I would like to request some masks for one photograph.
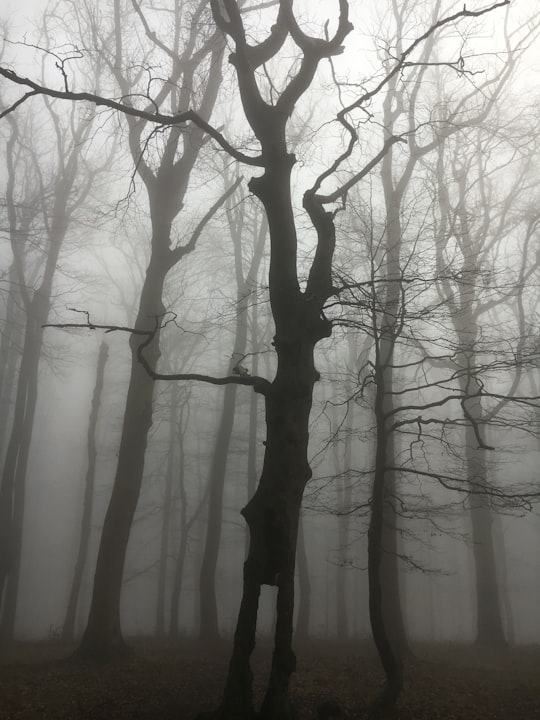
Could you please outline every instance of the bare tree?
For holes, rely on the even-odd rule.
[[[437,169],[437,190],[441,216],[438,228],[437,262],[441,279],[439,285],[441,296],[448,308],[456,339],[455,367],[464,397],[463,408],[467,482],[472,491],[480,485],[486,487],[486,493],[472,493],[470,500],[477,611],[477,643],[486,646],[502,646],[506,645],[497,572],[489,485],[488,452],[493,449],[487,436],[488,429],[495,422],[501,422],[501,413],[519,387],[522,367],[515,359],[522,357],[528,341],[521,297],[538,264],[536,256],[532,262],[528,248],[538,224],[539,216],[533,214],[524,224],[519,198],[533,189],[534,182],[530,174],[530,155],[521,157],[528,149],[521,136],[512,138],[511,128],[506,126],[507,141],[500,138],[498,133],[481,128],[460,138],[459,143],[448,141],[440,146]],[[487,359],[490,353],[496,354],[501,371],[507,355],[508,371],[514,364],[512,381],[505,396],[494,403],[481,397],[490,391],[486,369],[494,364]],[[507,335],[505,340],[510,346],[505,354],[500,349],[501,339],[492,327],[493,340],[489,340],[488,317],[495,311],[498,316],[496,323],[501,323],[508,303],[516,305],[518,322],[512,338]],[[524,231],[524,243],[515,267],[507,270],[497,266],[506,238]],[[496,184],[503,167],[507,186],[504,200],[500,196]],[[508,276],[509,271],[515,276],[511,280]]]
[[[216,571],[221,537],[224,488],[229,447],[234,423],[237,385],[230,384],[224,390],[223,405],[215,442],[209,477],[209,499],[206,537],[200,573],[200,635],[204,640],[214,641],[219,638],[218,615],[216,585]],[[249,224],[245,202],[240,205],[231,198],[228,202],[227,212],[229,229],[233,245],[235,274],[237,288],[233,347],[228,374],[249,375],[250,371],[247,366],[248,316],[249,306],[256,291],[257,278],[265,246],[267,231],[266,218],[259,219],[258,212]],[[245,262],[246,228],[250,228],[253,234],[251,256],[245,269]]]
[[[53,298],[53,285],[61,251],[70,223],[87,198],[96,176],[106,164],[93,167],[85,161],[84,147],[92,132],[92,119],[72,109],[67,125],[63,121],[54,101],[44,96],[44,111],[50,120],[54,141],[54,160],[41,156],[30,135],[34,130],[32,124],[16,123],[12,115],[8,119],[11,131],[7,146],[8,171],[7,198],[10,237],[18,286],[25,312],[25,330],[19,370],[12,426],[3,468],[0,495],[0,590],[3,591],[2,633],[7,636],[12,636],[15,621],[21,556],[26,476],[38,389],[38,372],[43,340],[43,325],[47,322]],[[37,241],[31,244],[32,252],[30,256],[26,235],[29,231],[36,234]],[[34,250],[37,246],[39,250],[36,257]]]
[[[317,239],[307,267],[305,285],[301,287],[298,263],[298,233],[290,179],[297,158],[289,151],[288,126],[295,107],[312,84],[321,61],[340,54],[351,27],[348,1],[339,0],[339,17],[333,34],[323,38],[305,34],[289,0],[280,0],[276,20],[264,39],[250,43],[255,27],[248,25],[239,3],[234,0],[212,0],[211,5],[215,24],[234,46],[231,57],[244,114],[261,152],[255,155],[238,150],[200,114],[187,109],[168,115],[155,108],[142,109],[87,93],[73,93],[48,89],[1,67],[0,75],[27,88],[28,93],[44,92],[67,99],[93,101],[125,112],[129,117],[171,126],[190,121],[204,130],[234,158],[262,171],[248,186],[265,207],[270,236],[269,298],[275,325],[274,345],[278,368],[272,382],[256,377],[241,376],[216,378],[196,373],[163,374],[156,372],[152,344],[155,335],[140,325],[134,331],[132,345],[142,363],[154,379],[200,380],[216,384],[238,383],[251,386],[265,396],[267,433],[262,473],[256,491],[242,512],[250,529],[250,547],[244,567],[243,593],[223,700],[216,716],[223,718],[252,718],[254,710],[250,657],[254,646],[259,597],[262,585],[277,586],[277,615],[271,673],[261,710],[261,718],[291,718],[288,696],[289,679],[296,665],[292,642],[296,542],[302,494],[311,473],[308,461],[309,420],[314,384],[320,379],[314,363],[314,349],[322,338],[330,336],[333,325],[324,312],[325,303],[334,292],[331,273],[335,242],[335,204],[342,202],[350,189],[371,171],[400,138],[390,133],[379,150],[334,191],[322,195],[321,185],[341,169],[357,147],[357,123],[352,118],[380,93],[393,78],[409,68],[416,49],[439,28],[465,17],[477,17],[508,2],[496,3],[476,12],[465,9],[432,24],[401,52],[381,79],[338,113],[338,123],[348,139],[346,147],[303,195],[303,204]],[[293,56],[284,79],[270,76],[270,60]]]
[[[84,495],[79,544],[75,566],[62,632],[62,639],[67,642],[73,642],[76,616],[81,586],[87,558],[90,538],[93,506],[97,455],[96,434],[104,377],[105,367],[108,355],[108,345],[103,341],[100,346],[97,364],[95,385],[93,395],[89,420],[87,448],[88,456],[88,464],[85,482]]]

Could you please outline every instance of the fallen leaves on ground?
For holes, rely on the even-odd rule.
[[[224,684],[228,661],[229,643],[208,647],[189,639],[173,645],[151,640],[137,640],[132,643],[135,651],[120,660],[104,665],[81,663],[71,659],[72,647],[49,643],[17,643],[2,649],[0,656],[0,719],[7,720],[191,720],[198,712],[216,707]],[[406,663],[404,690],[395,711],[385,716],[391,720],[540,720],[540,647],[513,648],[497,652],[455,645],[418,645],[413,648],[414,654]],[[291,698],[300,720],[312,720],[320,703],[327,700],[337,702],[350,720],[362,720],[384,679],[376,654],[368,642],[349,642],[344,646],[322,641],[313,641],[298,649],[298,665],[291,684]],[[260,703],[270,665],[270,647],[261,642],[254,653],[255,697]]]

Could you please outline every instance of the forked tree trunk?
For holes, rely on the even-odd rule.
[[[307,429],[312,397],[304,380],[314,373],[312,357],[302,359],[293,370],[293,376],[303,375],[304,392],[300,395],[298,385],[275,381],[266,398],[267,439],[263,470],[257,490],[242,512],[250,529],[250,544],[248,556],[244,566],[244,580],[243,593],[234,640],[234,645],[222,707],[223,717],[249,718],[253,713],[252,675],[249,660],[254,648],[259,596],[262,584],[277,586],[277,612],[271,673],[261,712],[261,718],[290,718],[288,699],[289,678],[295,667],[295,656],[292,649],[295,555],[300,506],[304,486],[311,473],[306,459],[308,434]]]
[[[249,528],[250,542],[243,575],[243,592],[234,640],[233,650],[222,703],[217,715],[222,718],[248,719],[253,716],[253,693],[250,657],[254,647],[261,585],[277,586],[277,612],[270,678],[260,712],[261,719],[286,720],[291,717],[288,695],[290,675],[295,669],[296,659],[292,649],[296,544],[302,498],[305,486],[311,475],[308,459],[309,422],[314,384],[320,378],[314,364],[314,348],[319,340],[330,334],[331,326],[309,294],[300,292],[296,276],[287,277],[287,269],[291,268],[289,253],[296,245],[296,234],[290,198],[290,159],[286,158],[266,171],[264,176],[251,181],[250,188],[262,201],[266,208],[273,252],[270,270],[271,301],[276,327],[274,343],[278,364],[275,380],[265,390],[266,443],[263,467],[257,490],[242,512]],[[328,214],[325,229],[332,239],[333,223]],[[283,241],[289,233],[291,238],[289,243]]]
[[[86,475],[82,517],[78,551],[66,613],[62,630],[62,639],[66,642],[73,642],[76,615],[79,601],[80,590],[87,557],[91,532],[92,510],[94,494],[96,463],[97,456],[96,441],[96,433],[99,409],[104,379],[104,372],[108,354],[108,345],[103,341],[100,347],[97,365],[96,378],[90,413],[87,441],[88,465]]]
[[[314,349],[318,342],[331,334],[331,324],[324,315],[323,305],[333,292],[331,271],[335,240],[334,214],[325,210],[314,188],[304,194],[304,206],[317,233],[317,245],[304,292],[300,290],[297,262],[298,241],[292,200],[291,171],[297,159],[287,149],[287,124],[297,102],[308,88],[322,59],[339,53],[343,40],[351,30],[347,3],[341,3],[338,26],[331,41],[309,38],[296,26],[289,3],[279,3],[278,16],[267,40],[250,47],[238,2],[211,0],[215,23],[234,41],[235,53],[229,57],[236,71],[244,114],[260,144],[261,153],[255,164],[262,168],[262,175],[250,179],[249,188],[262,202],[268,221],[270,240],[269,295],[275,327],[274,346],[277,358],[277,371],[272,383],[259,383],[258,388],[265,396],[266,444],[262,471],[257,490],[242,511],[250,532],[250,543],[243,576],[243,591],[231,659],[222,702],[217,715],[224,720],[247,720],[253,717],[253,689],[250,656],[254,647],[260,591],[263,584],[277,586],[277,610],[271,671],[260,714],[264,720],[289,720],[292,716],[288,695],[289,680],[297,662],[292,648],[296,546],[302,496],[311,472],[308,459],[309,422],[314,384],[320,378],[314,364]],[[282,92],[271,103],[262,97],[254,71],[279,52],[289,33],[301,49],[302,57],[298,71],[292,74]]]

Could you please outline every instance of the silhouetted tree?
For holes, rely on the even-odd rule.
[[[97,364],[95,385],[92,400],[87,439],[88,466],[85,481],[81,526],[78,550],[66,612],[62,630],[62,639],[67,642],[73,642],[76,615],[79,602],[80,590],[87,559],[91,531],[92,513],[94,494],[97,455],[96,438],[99,410],[104,379],[104,373],[108,355],[108,345],[103,341],[100,346]]]

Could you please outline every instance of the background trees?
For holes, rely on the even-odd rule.
[[[103,658],[124,647],[120,627],[120,590],[125,579],[127,604],[149,594],[160,633],[166,628],[166,587],[171,580],[171,633],[200,623],[201,634],[212,636],[233,628],[233,605],[240,599],[240,610],[220,717],[253,715],[251,660],[263,586],[276,587],[275,613],[261,619],[265,629],[275,620],[272,666],[261,712],[264,717],[289,717],[288,684],[296,663],[292,647],[297,532],[304,489],[311,477],[310,458],[316,453],[318,482],[339,472],[346,479],[337,498],[327,483],[325,505],[337,504],[340,520],[305,513],[306,563],[301,565],[304,589],[307,567],[312,588],[336,571],[326,563],[329,553],[358,533],[358,567],[369,568],[371,626],[389,680],[383,703],[396,701],[412,605],[404,566],[420,568],[427,552],[419,546],[427,527],[450,531],[459,497],[467,497],[486,531],[490,507],[526,508],[535,496],[534,488],[487,476],[488,427],[510,420],[525,445],[529,410],[536,410],[537,396],[523,389],[523,368],[535,361],[532,339],[537,225],[533,211],[509,203],[534,190],[534,164],[509,165],[516,147],[500,138],[511,126],[494,111],[536,29],[507,17],[504,31],[492,41],[505,50],[491,66],[476,35],[492,9],[393,3],[383,23],[394,28],[384,41],[377,31],[379,69],[373,80],[355,76],[343,50],[355,43],[348,2],[339,2],[329,26],[314,8],[233,2],[150,4],[114,2],[110,5],[67,5],[57,32],[66,33],[65,18],[80,32],[75,48],[45,56],[56,61],[62,90],[0,67],[4,79],[51,98],[93,102],[98,107],[122,111],[122,193],[112,181],[109,193],[124,200],[94,216],[109,229],[120,219],[149,230],[149,249],[135,321],[101,320],[99,305],[72,304],[90,314],[80,327],[130,331],[129,372],[115,478],[101,538],[92,602],[80,652]],[[255,452],[257,407],[250,403],[249,448],[233,429],[233,419],[246,429],[248,410],[239,398],[234,415],[234,391],[242,383],[264,397],[266,436],[262,458]],[[230,529],[229,507],[242,504],[246,485],[230,481],[236,476],[255,476],[258,459],[262,476],[243,511],[250,533],[242,586],[234,561],[246,545],[242,529]],[[328,592],[311,607],[310,627],[341,625],[348,599],[341,581],[335,606]],[[219,431],[214,437],[216,399],[199,387],[165,390],[170,404],[164,415],[155,412],[165,382],[227,385]],[[232,193],[239,183],[218,181],[218,170],[232,158],[258,173],[248,184],[253,201]],[[260,342],[249,350],[246,293],[250,293],[252,338],[263,335],[258,325],[269,307],[274,323],[273,349],[259,358]],[[99,58],[104,70],[98,95],[75,71],[81,56]],[[252,287],[262,255],[263,221],[253,210],[258,205],[266,215],[270,240],[267,276],[256,293]],[[6,104],[4,120],[11,121],[25,106],[17,98]],[[505,337],[482,324],[496,309]],[[359,336],[359,358],[350,357],[348,327]],[[334,378],[335,394],[327,384],[322,401],[316,387],[321,376]],[[492,189],[503,166],[506,204]],[[158,443],[167,448],[166,472],[158,472]],[[477,559],[489,532],[472,533]],[[521,237],[519,259],[505,249],[510,238]],[[324,405],[334,404],[330,433],[324,421]],[[228,72],[220,65],[227,42],[232,53]],[[107,275],[122,275],[124,269],[108,259]],[[236,305],[231,322],[222,308],[228,300]],[[8,198],[7,207],[23,214],[23,203]],[[341,534],[324,543],[323,536],[338,524]],[[229,569],[228,585],[220,581],[220,565]],[[177,567],[171,579],[171,547]],[[130,535],[132,554],[124,573]],[[491,598],[498,580],[491,571]],[[340,452],[340,428],[347,436]],[[334,325],[344,329],[330,340]],[[195,244],[203,251],[197,266]],[[467,535],[462,523],[454,534]]]

